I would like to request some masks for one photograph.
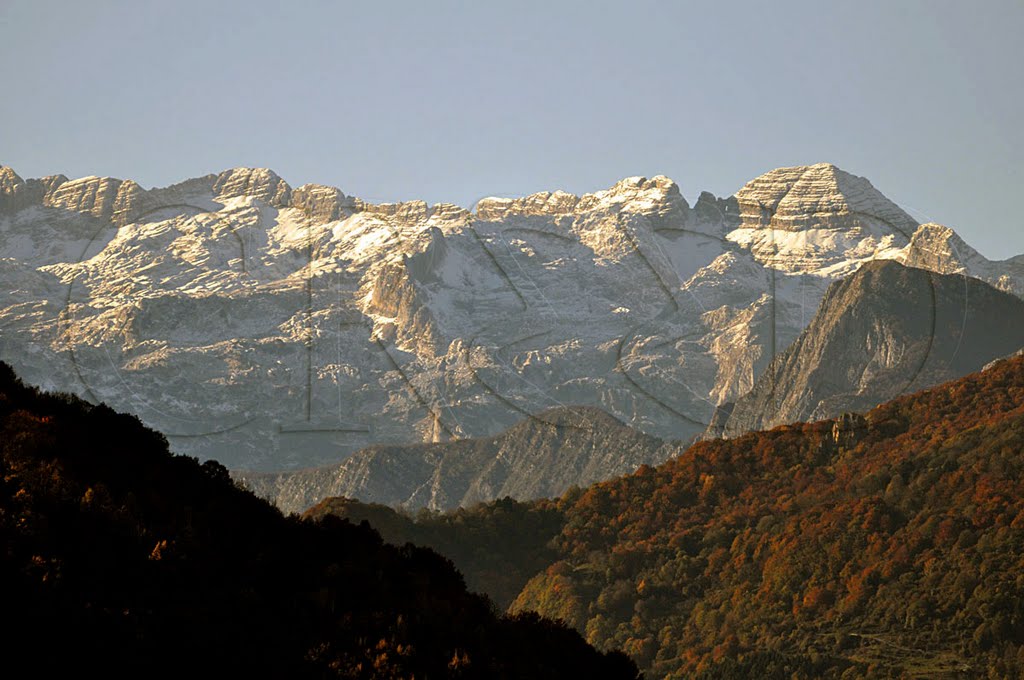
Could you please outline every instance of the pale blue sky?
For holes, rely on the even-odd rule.
[[[374,201],[420,198],[471,205],[482,196],[560,188],[579,193],[606,187],[623,176],[665,174],[677,180],[691,204],[702,189],[727,196],[749,179],[776,166],[829,161],[870,181],[919,219],[948,223],[990,258],[1024,253],[1020,161],[1024,145],[1024,1],[695,2],[415,3],[245,2],[241,3],[0,0],[0,61],[4,66],[0,104],[0,161],[27,177],[55,173],[130,177],[151,187],[238,165],[270,166],[294,185],[317,181]]]

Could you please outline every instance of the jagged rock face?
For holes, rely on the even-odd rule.
[[[951,228],[938,224],[930,223],[921,225],[914,235],[909,246],[899,260],[907,265],[947,274],[965,274],[981,279],[1002,290],[1019,295],[1024,294],[1024,263],[1015,258],[1001,263],[992,263],[964,241]]]
[[[32,188],[24,182],[22,178],[9,167],[0,167],[0,213],[15,212],[42,200],[41,191],[38,196],[33,195]]]
[[[34,205],[41,205],[50,199],[59,187],[68,181],[64,175],[55,175],[37,179],[24,180],[11,168],[4,166],[0,166],[0,215],[7,213],[12,214]]]
[[[312,222],[319,224],[334,221],[354,212],[355,206],[355,201],[346,196],[338,188],[314,184],[306,184],[292,191],[291,196],[291,207],[297,208],[307,215]]]
[[[709,348],[718,359],[718,385],[730,387],[727,389],[712,389],[711,399],[717,403],[725,401],[737,391],[745,393],[752,388],[756,379],[763,371],[765,366],[772,359],[770,335],[776,330],[771,318],[772,299],[767,294],[749,307],[737,309],[726,306],[706,313],[703,318],[715,332]]]
[[[2,191],[5,197],[14,192],[19,187],[24,185],[24,180],[11,168],[5,166],[0,169],[0,191]]]
[[[667,221],[670,226],[683,226],[689,213],[689,207],[675,182],[663,175],[649,179],[641,177],[625,178],[607,190],[586,194],[580,197],[561,191],[536,193],[522,198],[485,198],[478,202],[476,210],[478,218],[489,221],[497,221],[516,216],[548,216],[569,215],[578,216],[597,211],[617,210],[646,216],[656,220],[655,229],[659,226],[658,220]]]
[[[579,407],[550,410],[528,419],[496,437],[444,443],[393,447],[376,446],[358,452],[338,466],[274,474],[235,473],[235,478],[286,512],[302,512],[326,497],[342,496],[411,509],[428,508],[441,511],[506,496],[522,499],[559,496],[573,485],[585,485],[630,472],[644,464],[655,464],[681,452],[681,448],[630,429],[599,410]]]
[[[914,234],[902,262],[908,266],[930,270],[945,274],[961,273],[965,271],[968,263],[977,264],[982,259],[979,253],[969,246],[950,228],[936,224],[922,224]]]
[[[677,185],[666,177],[628,178],[607,189],[577,197],[558,190],[515,199],[483,199],[474,213],[450,204],[414,201],[376,206],[321,184],[293,188],[269,170],[240,168],[153,190],[110,178],[21,180],[11,169],[0,173],[0,278],[7,293],[0,300],[0,350],[29,381],[108,402],[167,434],[175,450],[250,470],[295,469],[336,462],[369,445],[443,441],[492,436],[534,414],[563,405],[596,406],[643,432],[666,439],[692,438],[703,432],[717,406],[746,394],[773,358],[804,330],[828,284],[874,258],[905,256],[891,235],[870,233],[853,211],[885,200],[852,190],[860,184],[834,168],[813,166],[751,184],[791,187],[772,204],[796,233],[749,221],[749,191],[722,200],[705,193],[691,209]],[[784,251],[766,251],[762,246],[769,234],[797,234]],[[997,273],[1012,270],[1011,263],[978,263]],[[818,211],[798,223],[795,205]]]
[[[216,197],[223,199],[229,199],[239,197],[247,197],[262,201],[274,207],[284,207],[288,205],[291,195],[291,189],[289,185],[272,171],[264,169],[238,168],[225,171],[219,174],[212,187]]]
[[[704,331],[698,316],[680,320],[672,291],[726,247],[714,238],[656,231],[689,220],[688,208],[674,182],[636,177],[580,199],[551,194],[573,211],[570,215],[534,215],[529,207],[501,220],[484,219],[452,204],[369,204],[329,187],[310,185],[294,190],[268,170],[236,169],[148,191],[129,181],[88,177],[21,200],[26,183],[5,170],[0,253],[18,262],[2,271],[11,292],[1,305],[3,351],[31,380],[128,409],[167,433],[176,450],[242,467],[277,469],[330,462],[375,442],[438,441],[492,435],[535,412],[565,403],[597,404],[657,433],[696,432],[706,404],[688,395],[690,410],[665,411],[654,399],[673,399],[658,371],[681,372],[682,347],[647,351],[656,333],[666,339]],[[687,366],[714,361],[703,349],[684,348],[696,355]]]
[[[863,266],[852,278],[831,285],[813,321],[790,348],[780,355],[747,395],[725,407],[713,422],[707,436],[734,436],[787,423],[831,418],[850,411],[864,411],[895,397],[969,374],[1024,345],[1024,302],[981,281],[960,275],[945,275],[882,261]]]
[[[787,271],[818,270],[848,274],[863,260],[891,256],[893,250],[906,246],[917,226],[916,221],[876,190],[867,179],[848,174],[829,163],[809,166],[782,168],[766,173],[744,186],[736,195],[742,224],[729,236],[751,249],[760,260]]]
[[[520,198],[485,198],[478,202],[476,209],[477,216],[484,220],[495,221],[504,219],[511,216],[519,216],[542,215],[547,216],[572,214],[580,199],[575,195],[562,191],[541,192]]]
[[[866,433],[868,426],[868,421],[863,415],[852,413],[844,413],[835,420],[832,429],[832,439],[834,444],[841,449],[847,449],[851,447]]]
[[[133,200],[137,200],[139,186],[133,183],[110,178],[88,177],[63,183],[45,199],[46,205],[57,208],[63,208],[87,214],[106,220],[113,220],[114,215],[123,216]]]
[[[428,262],[437,255],[429,245],[426,251],[404,259],[403,263],[392,263],[380,269],[373,284],[368,305],[363,310],[375,319],[375,329],[379,337],[419,356],[434,357],[444,354],[449,343],[445,341],[442,329],[431,313],[427,298],[427,288],[434,273]]]
[[[709,192],[705,191],[700,194],[693,208],[693,215],[696,222],[702,224],[712,224],[721,225],[723,234],[727,233],[740,225],[741,219],[739,205],[737,197],[718,198]]]
[[[854,229],[873,229],[880,223],[887,224],[891,230],[901,231],[908,238],[918,224],[910,216],[875,189],[867,179],[849,174],[830,164],[824,163],[810,166],[781,168],[765,174],[745,185],[736,195],[740,211],[742,227],[771,227],[785,231],[825,228],[849,230]]]

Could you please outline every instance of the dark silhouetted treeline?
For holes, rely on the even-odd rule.
[[[315,522],[283,517],[277,510],[234,485],[221,465],[168,454],[166,440],[131,417],[63,395],[42,394],[21,384],[6,364],[0,364],[0,612],[6,632],[0,639],[0,674],[9,677],[60,677],[71,674],[105,677],[577,678],[582,677],[635,678],[637,668],[622,655],[596,653],[575,631],[532,614],[501,616],[486,599],[469,593],[451,563],[428,549],[386,545],[375,530],[329,516]]]
[[[363,503],[345,498],[329,498],[309,509],[303,516],[314,519],[330,515],[347,518],[354,523],[367,522],[380,532],[385,541],[398,545],[410,542],[429,547],[452,560],[465,577],[470,590],[487,593],[499,607],[506,608],[518,595],[529,579],[552,563],[558,555],[551,542],[563,529],[563,515],[549,502],[526,503],[507,498],[445,513],[422,510],[415,516],[383,505]]]

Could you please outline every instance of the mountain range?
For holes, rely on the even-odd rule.
[[[1024,300],[960,274],[941,274],[882,260],[866,263],[853,274],[832,284],[807,329],[774,361],[748,394],[717,409],[704,438],[731,437],[784,424],[833,418],[853,411],[865,411],[898,396],[966,375],[1024,346]],[[301,512],[325,497],[339,496],[408,509],[447,510],[497,498],[530,499],[559,496],[573,486],[584,486],[677,456],[687,448],[687,441],[661,441],[629,427],[593,408],[561,408],[527,419],[495,437],[402,446],[372,446],[357,452],[340,464],[305,470],[271,473],[235,473],[241,483],[287,512]]]
[[[103,659],[142,673],[181,675],[207,655],[220,659],[213,672],[324,677],[636,677],[638,666],[651,677],[1019,677],[1024,671],[1021,453],[1024,389],[1024,257],[990,262],[941,224],[919,224],[863,178],[822,163],[767,172],[725,199],[703,193],[692,207],[667,177],[630,178],[580,197],[560,191],[480,201],[473,209],[416,202],[374,205],[319,184],[293,188],[269,170],[239,168],[154,190],[110,177],[24,179],[0,166],[0,354],[43,391],[24,385],[0,362],[0,542],[10,658],[35,660],[44,674]],[[294,514],[287,518],[249,490]]]
[[[52,177],[24,180],[7,166],[0,170],[0,352],[29,382],[133,413],[166,434],[175,452],[219,460],[235,470],[274,472],[342,465],[356,451],[373,468],[391,447],[490,438],[552,409],[597,407],[624,425],[658,439],[686,442],[703,435],[724,405],[740,402],[783,352],[806,331],[830,285],[877,259],[950,274],[971,276],[1017,296],[1024,293],[1024,260],[988,261],[945,226],[918,223],[865,180],[828,164],[770,170],[725,199],[703,192],[692,206],[668,177],[630,177],[605,190],[578,196],[559,191],[481,200],[471,211],[449,204],[372,204],[321,184],[293,188],[270,170],[239,168],[147,190],[129,179]],[[386,501],[442,506],[479,499],[481,491],[527,493],[527,487],[498,477],[466,482],[480,493],[433,481],[430,494],[398,488]],[[580,459],[576,479],[560,475],[555,486],[529,487],[530,494],[615,476],[646,457]],[[339,483],[338,489],[380,489],[368,471],[363,482]],[[408,481],[434,479],[433,469],[408,475]],[[797,411],[784,411],[767,419],[789,419]]]

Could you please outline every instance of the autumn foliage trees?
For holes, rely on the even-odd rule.
[[[512,512],[555,511],[561,527],[543,547],[549,563],[534,572],[511,605],[511,611],[535,611],[568,622],[599,648],[625,650],[652,678],[1024,677],[1024,358],[1016,358],[976,375],[883,405],[859,419],[788,426],[727,441],[702,442],[658,468],[645,467],[630,476],[569,493],[557,501],[524,505]],[[486,589],[488,580],[472,573],[473,564],[456,558],[456,564]],[[512,565],[525,558],[515,549],[500,553]],[[415,522],[401,537],[416,542]]]
[[[565,610],[564,599],[576,593],[598,593],[572,623],[585,631],[593,644],[625,648],[656,676],[708,672],[728,658],[730,664],[769,653],[802,660],[833,675],[900,675],[914,668],[1008,677],[1024,673],[1024,501],[1024,360],[1016,358],[985,373],[881,406],[869,414],[861,430],[838,441],[831,423],[790,426],[729,441],[702,443],[666,465],[592,488],[577,499],[559,504],[568,521],[557,541],[564,568],[555,565],[528,585],[514,606],[552,613]],[[552,578],[555,570],[568,575],[560,582]]]

